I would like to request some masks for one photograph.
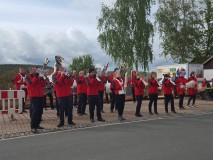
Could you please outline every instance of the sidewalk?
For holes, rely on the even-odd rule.
[[[196,104],[197,108],[187,108],[184,110],[179,110],[177,106],[178,100],[179,99],[175,99],[175,106],[177,114],[170,113],[169,109],[169,114],[166,114],[164,110],[164,100],[159,98],[158,103],[158,109],[159,115],[149,115],[148,110],[148,106],[149,100],[143,100],[141,112],[143,117],[139,118],[135,117],[135,108],[136,104],[131,101],[126,102],[124,112],[124,116],[127,120],[125,122],[139,121],[152,119],[169,118],[174,118],[191,115],[203,113],[208,113],[213,112],[213,101],[196,100]],[[101,115],[107,122],[97,122],[95,118],[95,124],[91,124],[89,120],[88,106],[87,104],[86,111],[88,115],[80,116],[77,115],[77,110],[75,107],[73,110],[73,120],[76,124],[75,126],[71,126],[67,124],[67,120],[65,116],[65,126],[61,128],[57,128],[57,124],[59,123],[59,119],[56,115],[56,110],[50,110],[49,107],[47,111],[45,109],[42,117],[43,121],[41,122],[41,126],[45,128],[44,130],[39,130],[40,134],[50,132],[61,131],[70,129],[87,128],[85,127],[102,126],[117,123],[122,123],[117,120],[117,112],[110,113],[110,104],[104,104],[104,111],[106,112]],[[29,111],[28,109],[28,113],[20,114],[14,114],[15,121],[12,121],[7,114],[0,115],[0,140],[3,139],[31,135],[30,122]],[[187,97],[184,102],[187,103]],[[170,105],[169,108],[170,109]]]

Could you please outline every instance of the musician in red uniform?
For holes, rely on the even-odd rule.
[[[187,107],[190,107],[190,103],[192,99],[193,100],[191,108],[192,107],[196,107],[195,104],[196,96],[198,92],[197,86],[198,82],[195,76],[195,72],[193,72],[195,71],[191,72],[190,77],[188,80],[188,82],[193,81],[194,81],[192,87],[188,88],[187,89],[187,93],[189,97],[187,105]]]
[[[19,69],[19,73],[17,74],[13,80],[14,84],[15,84],[15,88],[18,90],[22,89],[23,90],[25,91],[25,102],[24,99],[21,101],[23,101],[22,105],[23,104],[22,108],[22,112],[20,113],[26,113],[27,111],[25,110],[25,106],[26,102],[25,104],[26,99],[28,94],[25,80],[26,76],[26,73],[25,73],[23,68],[20,67]]]
[[[115,73],[115,77],[112,82],[112,84],[111,84],[113,89],[115,93],[115,96],[116,106],[118,109],[118,120],[121,121],[125,120],[125,118],[123,118],[123,114],[125,103],[125,96],[124,85],[124,81],[121,76],[120,70],[116,70]]]
[[[26,77],[26,83],[27,85],[30,98],[31,105],[32,109],[31,118],[31,126],[32,132],[37,132],[37,129],[42,129],[44,128],[40,126],[41,119],[43,107],[43,102],[44,90],[45,82],[40,76],[39,78],[39,73],[36,73],[36,67],[32,67],[30,75]]]
[[[76,81],[77,81],[77,86],[78,102],[78,107],[77,112],[79,116],[87,114],[85,112],[87,100],[87,85],[85,80],[85,76],[83,71],[80,71],[79,74],[79,76]]]
[[[100,108],[102,113],[104,113],[103,106],[103,102],[104,94],[105,86],[107,79],[104,75],[101,74],[103,74],[101,69],[98,69],[98,77],[99,83],[98,90],[100,101]]]
[[[100,121],[106,121],[102,118],[101,114],[100,101],[99,97],[98,92],[99,81],[96,78],[96,73],[95,69],[89,69],[89,75],[90,76],[86,77],[87,87],[87,92],[89,105],[90,119],[91,123],[94,123],[94,113],[95,107],[96,105],[96,110],[97,120]]]
[[[187,80],[188,79],[184,78],[183,72],[180,71],[179,73],[179,77],[178,77],[176,82],[177,92],[179,96],[179,109],[185,109],[183,105],[183,101],[185,96],[185,91]]]
[[[57,127],[61,127],[64,126],[64,117],[65,109],[67,109],[68,123],[70,125],[75,125],[75,123],[73,121],[73,115],[72,117],[73,111],[73,100],[71,87],[73,84],[74,79],[70,76],[72,75],[67,75],[64,68],[62,67],[61,66],[59,70],[60,75],[57,77],[56,78],[54,74],[53,76],[54,81],[56,88],[55,86],[56,91],[56,95],[58,99],[58,102],[60,110],[60,122],[57,126]]]
[[[132,92],[133,100],[134,104],[136,100],[135,89],[135,85],[136,75],[136,71],[132,70],[131,73],[131,79],[129,83],[131,83],[132,87]]]
[[[137,102],[135,116],[138,117],[142,117],[141,113],[140,112],[142,103],[143,97],[145,86],[145,85],[142,80],[143,80],[143,77],[141,75],[137,74],[137,76],[134,82],[135,86],[134,84],[134,89]]]
[[[171,102],[171,112],[176,113],[174,106],[174,98],[172,92],[173,87],[174,89],[175,83],[171,81],[170,76],[169,74],[164,74],[164,80],[162,81],[162,85],[165,101],[164,100],[165,104],[165,112],[168,113],[168,103]]]
[[[77,90],[77,82],[76,81],[78,77],[77,71],[75,69],[74,71],[73,69],[72,74],[74,81],[72,87],[73,101],[73,105],[76,109],[78,106],[78,101],[77,92],[76,94]]]
[[[108,80],[108,81],[110,84],[111,93],[110,94],[110,104],[111,108],[110,106],[110,112],[113,113],[114,109],[117,110],[117,107],[115,101],[115,94],[113,86],[112,88],[112,83],[115,76],[115,72],[120,69],[116,68],[115,67],[114,71],[110,76]]]
[[[156,78],[156,72],[151,72],[150,76],[148,80],[149,89],[148,90],[150,102],[149,100],[149,114],[153,115],[151,114],[153,114],[152,109],[152,105],[154,101],[154,113],[157,114],[158,114],[157,109],[158,92],[158,89],[159,85]]]

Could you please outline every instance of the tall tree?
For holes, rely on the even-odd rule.
[[[198,44],[200,47],[200,56],[198,56],[197,61],[204,59],[204,60],[208,58],[213,55],[213,4],[212,0],[204,0],[199,2],[206,7],[204,7],[201,8],[200,13],[202,17],[203,20],[201,26],[202,24],[201,35],[201,40],[199,44]]]
[[[195,57],[195,53],[199,51],[199,47],[198,49],[197,44],[200,39],[200,35],[199,33],[201,20],[194,0],[189,1],[183,0],[159,0],[159,8],[156,14],[155,13],[156,22],[155,22],[158,29],[159,30],[162,41],[161,46],[162,44],[163,50],[162,55],[166,56],[169,55],[176,61],[180,63],[184,63],[189,61],[193,59]]]
[[[75,57],[72,59],[72,63],[71,63],[70,67],[72,70],[76,70],[77,72],[81,71],[85,71],[91,68],[95,68],[94,64],[93,63],[94,60],[92,56],[90,55],[82,55],[84,56]]]
[[[98,41],[100,42],[101,47],[105,50],[107,54],[111,56],[116,63],[127,63],[129,67],[135,66],[136,68],[141,67],[145,70],[149,69],[148,68],[148,63],[152,62],[153,58],[152,49],[152,45],[151,45],[153,34],[153,26],[151,22],[147,18],[150,13],[150,6],[153,0],[117,0],[112,8],[104,4],[102,4],[101,16],[98,20],[98,28],[100,33],[98,37]]]

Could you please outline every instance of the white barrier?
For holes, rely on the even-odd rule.
[[[15,113],[20,113],[22,112],[23,100],[22,101],[23,97],[25,102],[25,91],[21,90],[0,90],[0,99],[1,103],[0,106],[1,106],[0,110],[0,114],[9,114],[7,115],[11,116]],[[18,99],[18,109],[16,109],[16,102]],[[7,100],[7,104],[6,106],[6,102]],[[12,100],[12,104],[11,102]]]

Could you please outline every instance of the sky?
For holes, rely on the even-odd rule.
[[[50,66],[53,66],[54,62],[54,55],[60,55],[65,59],[68,64],[71,63],[73,57],[77,57],[81,55],[90,54],[94,57],[94,62],[97,67],[103,67],[109,60],[109,69],[113,69],[116,65],[113,63],[111,58],[101,48],[97,40],[99,33],[97,29],[97,21],[101,11],[101,3],[102,3],[112,6],[115,0],[0,0],[0,56],[0,64],[43,64],[45,57],[48,57],[51,61]],[[166,59],[163,57],[159,57],[159,55],[162,50],[160,47],[160,40],[157,32],[154,41],[153,46],[154,62],[149,64],[150,71],[156,70],[156,66],[166,64],[171,64],[174,62],[170,59]],[[154,21],[153,14],[157,9],[157,4],[152,7],[152,14],[150,17],[151,21]]]

